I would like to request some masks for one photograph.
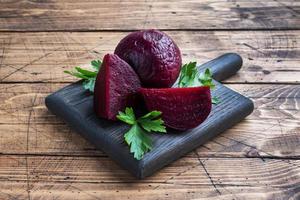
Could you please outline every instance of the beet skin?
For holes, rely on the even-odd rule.
[[[97,116],[108,119],[112,120],[116,120],[116,116],[118,113],[118,111],[122,111],[128,106],[132,106],[135,104],[137,92],[141,86],[140,81],[137,75],[133,69],[126,62],[121,59],[116,55],[112,54],[108,54],[104,56],[102,65],[97,76],[95,85],[94,94],[94,109],[97,115]]]
[[[158,89],[154,88],[150,89],[144,88],[140,89],[141,95],[143,95],[148,111],[157,110],[162,112],[162,117],[164,121],[166,126],[178,130],[185,130],[196,127],[204,121],[208,116],[211,110],[211,96],[209,87],[204,86],[204,87],[177,88],[162,88]]]
[[[121,40],[117,46],[115,50],[115,54],[116,54],[134,68],[140,79],[144,87],[155,87],[153,88],[171,87],[179,76],[181,65],[182,63],[180,51],[176,44],[169,36],[164,33],[157,30],[144,30],[131,33]]]

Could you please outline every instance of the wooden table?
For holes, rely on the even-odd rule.
[[[41,199],[45,200],[64,199],[108,199],[254,199],[300,199],[300,69],[300,0],[238,0],[138,1],[51,0],[47,1],[27,0],[0,0],[0,166],[0,199]],[[137,180],[113,162],[103,153],[97,150],[73,131],[61,120],[49,112],[44,105],[45,96],[76,80],[62,72],[97,58],[101,59],[106,52],[112,52],[119,40],[131,31],[146,28],[156,28],[166,31],[178,44],[182,51],[184,62],[197,60],[200,64],[226,52],[238,52],[244,59],[243,68],[237,75],[223,82],[229,87],[251,98],[255,103],[255,112],[241,123],[145,180]]]

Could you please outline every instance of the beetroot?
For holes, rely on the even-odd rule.
[[[140,89],[145,101],[148,111],[157,110],[162,112],[162,117],[166,125],[171,128],[178,130],[185,130],[196,127],[204,121],[208,116],[211,110],[211,101],[210,88],[205,86],[203,87],[177,88],[165,88],[155,89],[157,88],[148,89],[144,88]]]
[[[178,78],[182,62],[181,57],[180,51],[176,44],[169,36],[164,33],[157,30],[145,30],[131,33],[121,40],[117,46],[115,50],[115,54],[116,54],[134,68],[140,79],[144,87],[171,87]]]
[[[94,109],[97,115],[104,118],[112,120],[116,120],[116,116],[118,112],[124,110],[126,106],[134,106],[136,98],[136,94],[141,85],[138,77],[134,70],[124,61],[116,55],[112,54],[108,54],[104,56],[102,65],[96,79],[95,87],[94,92]]]

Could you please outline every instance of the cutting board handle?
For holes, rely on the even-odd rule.
[[[202,71],[206,68],[208,68],[212,71],[213,77],[215,80],[220,81],[224,80],[228,78],[237,73],[241,67],[243,63],[241,56],[235,53],[226,53],[210,61],[199,66],[199,70]]]

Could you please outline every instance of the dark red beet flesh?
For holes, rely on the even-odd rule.
[[[182,63],[180,51],[176,44],[169,36],[164,33],[157,30],[145,30],[131,33],[121,40],[115,49],[115,53],[121,58],[131,65],[135,70],[139,77],[144,87],[152,87],[156,88],[163,87],[171,87],[179,76],[181,65]]]
[[[118,111],[123,111],[126,106],[134,106],[136,99],[137,92],[141,85],[138,77],[134,70],[124,61],[116,55],[112,54],[108,54],[104,56],[102,65],[96,79],[95,87],[94,92],[94,109],[97,115],[97,116],[112,120],[116,120],[116,116],[118,113]]]
[[[196,127],[204,121],[208,116],[211,110],[211,102],[210,87],[192,87],[190,88],[162,88],[158,89],[154,88],[150,89],[144,88],[140,89],[140,91],[143,96],[148,110],[157,110],[162,112],[162,117],[164,121],[166,126],[178,130],[185,130]]]

